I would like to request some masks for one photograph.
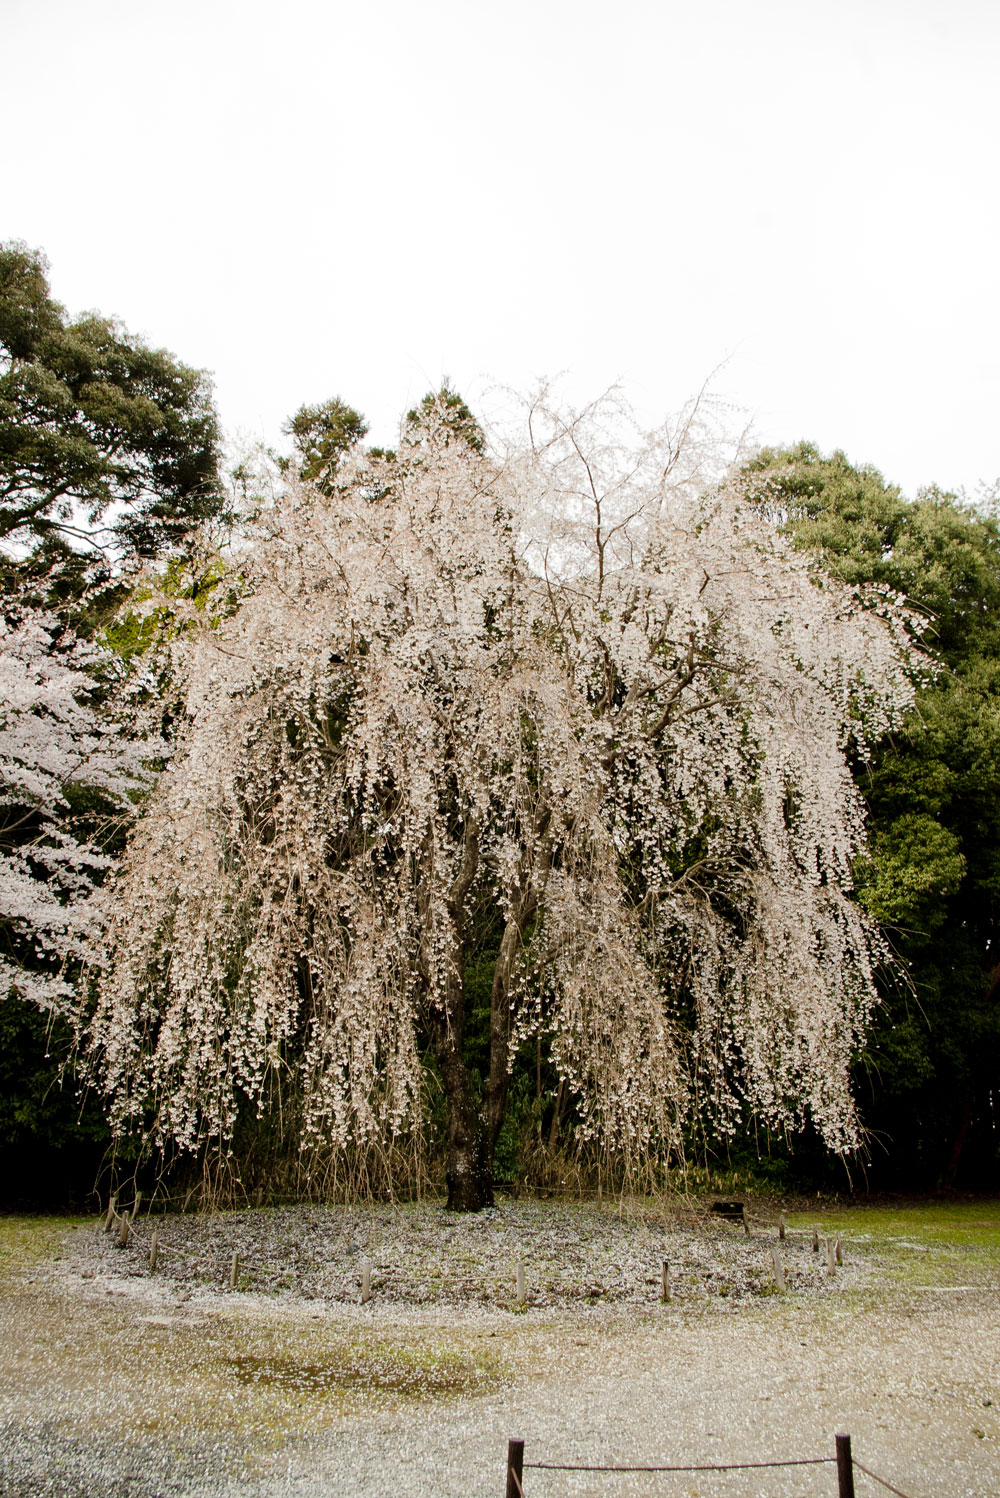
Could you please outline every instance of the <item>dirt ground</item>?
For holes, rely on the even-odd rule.
[[[801,1275],[782,1296],[760,1281],[743,1295],[729,1295],[722,1274],[678,1277],[670,1304],[660,1304],[652,1274],[633,1298],[617,1302],[599,1293],[576,1303],[445,1303],[322,1298],[295,1288],[267,1294],[136,1270],[91,1223],[4,1219],[0,1225],[0,1492],[11,1497],[104,1498],[368,1495],[502,1496],[508,1438],[524,1438],[526,1464],[695,1465],[832,1457],[836,1430],[851,1433],[855,1457],[910,1498],[995,1498],[1000,1492],[1000,1211],[994,1202],[945,1220],[844,1213],[819,1225],[843,1237],[845,1267],[829,1280]],[[827,1464],[723,1473],[585,1474],[525,1466],[525,1498],[600,1494],[799,1498],[837,1493],[835,1469]],[[736,1251],[730,1228],[703,1227],[703,1262]],[[811,1265],[809,1228],[792,1222],[787,1260]],[[758,1228],[739,1253],[766,1261],[773,1235]],[[573,1208],[546,1218],[544,1232],[566,1235]],[[858,1498],[887,1491],[858,1471]],[[460,1242],[469,1275],[478,1269]]]

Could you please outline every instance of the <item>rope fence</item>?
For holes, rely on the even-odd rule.
[[[908,1496],[885,1479],[876,1474],[854,1458],[854,1466],[868,1477],[886,1489],[898,1498],[906,1498]]]
[[[510,1439],[508,1446],[505,1498],[525,1498],[523,1483],[525,1470],[607,1473],[675,1473],[720,1472],[836,1465],[838,1483],[837,1498],[855,1498],[854,1469],[858,1470],[899,1498],[909,1498],[906,1494],[852,1457],[850,1434],[838,1433],[835,1437],[835,1456],[707,1464],[649,1464],[615,1465],[524,1461],[524,1440]]]
[[[836,1457],[764,1461],[740,1463],[649,1465],[589,1465],[531,1462],[523,1464],[529,1469],[567,1471],[610,1472],[630,1473],[643,1472],[697,1472],[743,1470],[782,1467],[815,1466],[835,1463]]]

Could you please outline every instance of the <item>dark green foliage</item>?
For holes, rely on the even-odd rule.
[[[219,432],[208,378],[162,350],[153,350],[113,319],[90,312],[73,321],[49,293],[46,262],[40,253],[18,243],[0,244],[0,540],[43,549],[52,561],[69,562],[68,542],[149,557],[182,538],[197,523],[220,512],[224,498],[218,470]]]
[[[71,1077],[62,1078],[57,1065],[69,1056],[71,1038],[65,1024],[57,1017],[43,1014],[31,1006],[14,1000],[0,1001],[0,1149],[58,1149],[77,1139],[99,1141],[104,1148],[111,1137],[100,1109],[94,1101],[82,1109]]]
[[[360,442],[369,429],[363,416],[336,396],[324,403],[312,406],[304,405],[283,425],[283,431],[292,438],[302,479],[313,483],[324,493],[332,492],[338,465],[343,455]]]
[[[0,1002],[0,1201],[5,1206],[64,1206],[85,1201],[94,1184],[110,1144],[110,1132],[97,1099],[80,1101],[71,1071],[63,1076],[59,1066],[69,1055],[70,1037],[64,1024],[15,999]]]
[[[871,764],[856,767],[871,815],[871,855],[857,873],[859,896],[887,930],[900,959],[900,972],[884,980],[884,1002],[858,1070],[857,1093],[873,1142],[871,1167],[876,1176],[923,1187],[961,1179],[995,1186],[1000,1155],[995,1109],[1000,1093],[1000,532],[994,520],[934,489],[909,503],[872,468],[853,468],[841,452],[826,460],[808,443],[791,449],[764,451],[749,470],[766,478],[760,496],[788,525],[798,545],[818,552],[825,567],[850,583],[882,585],[904,595],[923,621],[922,636],[938,670],[921,688],[906,729],[882,744]]]

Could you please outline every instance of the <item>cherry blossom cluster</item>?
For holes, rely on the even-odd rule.
[[[143,755],[149,748],[130,741],[102,708],[99,698],[122,672],[110,652],[75,635],[57,616],[39,609],[10,605],[0,613],[0,921],[5,937],[0,955],[0,997],[18,996],[46,1010],[75,1011],[76,977],[82,964],[100,962],[106,898],[100,886],[113,862],[99,836],[103,821],[132,810],[132,798],[144,785]],[[73,817],[71,803],[74,792],[86,793],[90,812]]]

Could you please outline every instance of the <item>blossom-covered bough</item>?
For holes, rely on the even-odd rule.
[[[301,1145],[343,1147],[420,1130],[428,1042],[448,1105],[448,1205],[472,1210],[492,1201],[492,1166],[516,1047],[533,1032],[547,1036],[556,1068],[575,1098],[579,1131],[629,1160],[678,1149],[683,1125],[697,1111],[725,1131],[747,1112],[780,1127],[809,1117],[835,1150],[857,1138],[847,1073],[873,1001],[880,940],[851,895],[851,868],[864,843],[862,808],[847,767],[909,704],[907,643],[895,600],[868,601],[817,573],[725,472],[709,470],[691,431],[625,442],[607,404],[572,417],[534,403],[526,441],[491,454],[444,400],[408,426],[397,454],[353,452],[321,491],[291,482],[263,512],[237,560],[240,602],[209,626],[178,635],[173,666],[185,696],[177,749],[134,835],[115,888],[107,939],[111,958],[85,1036],[123,1131],[153,1117],[157,1137],[187,1147],[231,1140],[239,1109],[294,1067],[301,1099]],[[474,1073],[467,1058],[467,964],[485,911],[496,930],[486,1074]]]
[[[104,920],[102,882],[113,861],[105,848],[107,825],[133,813],[133,798],[148,779],[143,769],[144,746],[126,739],[100,703],[121,675],[121,664],[107,649],[81,639],[54,613],[8,599],[0,613],[0,1000],[18,997],[49,1013],[58,1012],[72,1018],[76,1012],[76,981],[81,965],[93,966],[100,949]]]

